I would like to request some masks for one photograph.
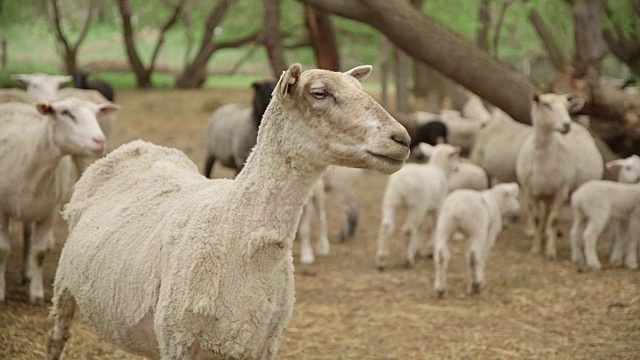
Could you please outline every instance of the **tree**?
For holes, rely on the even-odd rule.
[[[51,0],[51,10],[50,19],[54,27],[56,39],[62,46],[61,50],[62,54],[65,71],[69,74],[74,74],[78,73],[77,55],[80,46],[85,39],[92,20],[94,5],[94,0],[89,0],[89,2],[86,15],[79,34],[75,42],[71,43],[67,36],[63,31],[61,22],[62,22],[58,0]]]
[[[284,56],[284,51],[280,29],[280,0],[264,0],[263,3],[264,8],[263,25],[264,28],[261,40],[265,47],[270,64],[275,78],[279,78],[283,71],[289,68]]]
[[[148,65],[145,66],[137,50],[136,51],[134,32],[132,24],[132,17],[129,0],[117,0],[119,10],[122,20],[124,42],[128,58],[137,80],[137,86],[141,88],[149,88],[153,86],[151,79],[160,50],[164,42],[166,33],[170,28],[176,24],[184,5],[185,0],[179,0],[173,7],[171,14],[161,27],[155,47]]]
[[[568,63],[567,57],[565,53],[557,42],[542,15],[534,8],[529,14],[529,19],[534,27],[544,46],[551,62],[555,69],[559,71]]]
[[[531,80],[472,44],[433,19],[412,8],[410,4],[403,2],[392,2],[385,0],[364,0],[352,1],[330,0],[298,0],[306,4],[310,4],[325,11],[369,24],[383,33],[397,46],[409,55],[427,64],[500,108],[520,121],[530,123],[530,110],[529,95],[536,91],[536,87]]]
[[[193,60],[187,63],[182,72],[178,76],[176,82],[176,87],[181,88],[196,88],[202,86],[207,78],[206,66],[215,52],[224,49],[238,47],[256,41],[259,35],[257,30],[246,34],[235,39],[223,42],[216,41],[215,34],[215,29],[220,26],[237,0],[218,0],[216,4],[207,15],[204,33],[199,49]]]
[[[311,6],[305,4],[304,11],[305,23],[309,34],[316,59],[318,68],[336,71],[340,71],[340,65],[338,49],[338,44],[335,27],[329,15],[321,11],[316,10]]]
[[[608,4],[605,13],[606,25],[603,24],[603,36],[609,48],[618,59],[628,65],[629,69],[638,77],[640,77],[640,1],[630,1],[628,2],[621,2],[614,4]]]

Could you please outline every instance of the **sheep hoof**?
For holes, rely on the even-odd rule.
[[[35,306],[45,306],[45,302],[44,297],[41,297],[40,296],[30,299],[31,304]]]
[[[479,294],[481,290],[481,284],[479,283],[472,283],[471,288],[471,294]]]
[[[438,290],[436,291],[438,299],[443,299],[445,294],[445,291],[443,290]]]

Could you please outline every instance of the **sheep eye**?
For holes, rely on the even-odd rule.
[[[67,110],[63,110],[61,113],[61,115],[67,116],[71,118],[74,122],[76,121],[75,117]]]
[[[326,97],[328,94],[329,93],[325,90],[321,89],[315,89],[317,90],[312,90],[311,93],[314,97],[318,99],[322,99]]]
[[[552,108],[551,104],[547,103],[543,103],[543,104],[547,109],[552,110]]]

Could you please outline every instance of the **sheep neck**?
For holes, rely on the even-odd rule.
[[[324,165],[314,164],[302,143],[304,136],[298,136],[302,130],[300,120],[286,117],[280,109],[269,109],[265,114],[259,132],[256,146],[250,155],[243,169],[236,178],[236,188],[241,201],[248,205],[249,210],[246,219],[252,223],[254,229],[260,228],[278,235],[291,246],[302,211],[302,206],[306,204],[312,188],[326,169]]]
[[[547,147],[553,140],[553,133],[555,130],[551,127],[543,126],[541,122],[540,116],[534,108],[531,115],[532,116],[534,132],[534,138],[535,148],[539,149]]]
[[[57,168],[60,161],[64,155],[61,149],[57,146],[53,137],[54,129],[54,122],[48,119],[43,122],[40,133],[34,136],[35,142],[33,156],[28,163],[30,165],[25,169],[30,179],[37,179],[36,183],[40,183],[40,181],[50,178],[49,174],[53,173]]]

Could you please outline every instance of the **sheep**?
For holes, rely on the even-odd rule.
[[[447,126],[441,121],[435,120],[423,124],[419,124],[415,132],[411,138],[411,147],[412,149],[422,142],[426,143],[430,145],[435,145],[439,143],[448,143],[447,133],[448,134]]]
[[[36,100],[24,90],[15,88],[10,88],[6,89],[0,89],[0,104],[12,102],[24,103],[28,104],[35,105]]]
[[[29,237],[26,271],[30,278],[29,299],[32,304],[44,304],[44,292],[42,274],[42,263],[46,246],[52,236],[52,221],[62,202],[69,197],[73,183],[77,177],[74,173],[75,168],[72,163],[70,154],[94,154],[104,151],[104,136],[97,123],[96,116],[116,111],[117,107],[111,104],[97,105],[74,99],[69,99],[50,103],[39,103],[35,106],[17,103],[0,104],[0,168],[4,169],[0,182],[0,302],[5,301],[5,270],[10,248],[8,222],[10,218],[27,223],[35,223],[33,236]],[[42,120],[41,115],[46,115],[49,120]]]
[[[569,198],[570,192],[589,180],[600,179],[604,170],[603,159],[587,129],[580,125],[572,122],[568,112],[569,106],[573,110],[583,104],[571,104],[572,95],[542,94],[537,93],[532,96],[531,116],[533,125],[533,134],[528,135],[519,152],[516,163],[516,174],[524,196],[535,220],[536,227],[531,252],[540,253],[544,234],[546,234],[545,256],[550,259],[557,258],[556,240],[557,236],[557,217],[560,210]]]
[[[59,359],[76,307],[101,335],[124,350],[146,357],[165,359],[189,359],[206,354],[219,358],[274,359],[279,338],[291,317],[294,299],[292,253],[292,244],[303,206],[311,190],[329,165],[369,168],[388,174],[400,170],[408,156],[410,139],[405,129],[365,92],[360,84],[371,72],[371,66],[360,66],[343,73],[320,70],[301,71],[300,64],[293,64],[280,77],[259,129],[256,147],[251,153],[244,168],[235,179],[208,179],[200,174],[195,164],[182,152],[137,140],[121,146],[89,167],[77,184],[73,195],[63,214],[69,225],[70,233],[62,251],[55,279],[52,317],[54,324],[47,337],[47,359]]]
[[[55,100],[59,87],[72,80],[72,76],[65,76],[51,75],[40,73],[36,73],[34,74],[15,74],[11,76],[13,79],[21,81],[27,85],[27,91],[36,101],[40,102],[51,101]]]
[[[629,234],[629,214],[623,214],[623,220],[617,218],[621,216],[607,215],[606,206],[601,201],[608,202],[612,200],[602,200],[603,193],[595,193],[591,190],[580,190],[584,194],[572,196],[572,205],[575,197],[576,207],[574,217],[592,223],[588,217],[610,217],[610,227],[611,249],[609,263],[613,266],[621,266],[625,252],[624,247],[626,242],[628,249],[625,260],[625,265],[632,270],[637,266],[637,260],[634,260],[637,244],[630,242],[635,241]],[[585,226],[574,220],[575,228],[572,233],[572,251],[575,262],[583,261],[581,247],[586,246],[587,237],[590,242],[590,267],[600,268],[599,263],[593,260],[597,258],[595,247],[597,238],[602,230],[597,228],[603,221],[595,221],[588,233],[579,226]],[[628,158],[610,161],[605,164],[608,171],[618,171],[618,182],[625,184],[635,184],[640,182],[640,157],[633,155]],[[606,189],[608,195],[611,191],[608,186],[601,185]],[[617,206],[617,201],[612,201],[611,207]],[[580,206],[587,209],[581,211]],[[592,240],[595,232],[596,240]],[[611,194],[612,199],[616,197]],[[578,249],[573,250],[574,246]],[[598,203],[593,205],[590,203]]]
[[[471,162],[465,160],[461,160],[457,167],[452,173],[448,179],[448,191],[451,192],[458,189],[485,190],[489,188],[489,179],[487,174],[483,168]]]
[[[341,243],[347,240],[354,236],[358,223],[360,206],[358,198],[354,193],[354,189],[362,178],[364,171],[361,169],[342,167],[330,167],[324,175],[325,189],[331,193],[335,193],[334,198],[339,201],[339,205],[342,209],[342,224],[338,239]]]
[[[486,121],[475,118],[464,118],[460,116],[460,112],[453,110],[442,110],[440,115],[419,111],[412,114],[418,126],[434,121],[441,121],[447,128],[447,137],[448,143],[461,148],[463,154],[467,154],[472,148],[475,141],[476,134]]]
[[[388,266],[389,250],[389,238],[394,230],[396,213],[399,206],[406,208],[406,218],[401,232],[406,236],[406,264],[409,268],[414,265],[416,253],[421,249],[422,244],[420,231],[428,217],[427,227],[434,223],[442,202],[448,193],[447,180],[459,158],[460,148],[447,144],[439,144],[434,147],[423,143],[419,146],[425,151],[429,153],[429,162],[425,164],[414,163],[405,165],[401,170],[389,177],[383,197],[381,221],[378,234],[377,249],[375,260],[378,269],[382,270]]]
[[[612,172],[617,170],[618,172],[617,181],[621,183],[636,183],[640,182],[640,157],[637,155],[633,155],[627,158],[610,161],[605,164],[606,169]],[[621,235],[620,222],[616,220],[612,220],[610,223],[610,237],[612,241],[609,263],[613,266],[621,266],[622,264],[624,241]]]
[[[99,92],[95,90],[90,90],[71,88],[64,88],[59,90],[56,96],[58,100],[69,98],[75,98],[92,102],[95,104],[101,104],[108,103],[112,100],[108,99]],[[108,141],[111,137],[115,120],[115,112],[111,116],[107,116],[99,118],[99,124],[105,135],[107,142],[107,149],[108,147]]]
[[[325,206],[325,183],[321,177],[318,182],[314,185],[308,204],[304,206],[300,221],[298,225],[298,229],[297,236],[301,239],[300,256],[300,262],[303,264],[310,264],[315,261],[315,257],[313,249],[310,239],[311,237],[310,233],[311,227],[310,225],[312,212],[316,214],[318,221],[317,225],[318,233],[318,237],[316,250],[316,254],[323,256],[328,256],[330,249],[330,245],[327,232],[327,220]],[[313,211],[310,206],[313,205]]]
[[[478,119],[481,123],[485,123],[491,119],[491,115],[482,102],[482,100],[476,95],[470,92],[467,101],[463,104],[462,111],[462,117],[469,119]]]
[[[206,151],[204,171],[205,176],[210,177],[216,160],[226,167],[230,167],[236,170],[236,174],[241,171],[252,149],[255,145],[259,126],[264,113],[271,98],[275,83],[271,80],[253,83],[254,95],[252,109],[238,104],[228,104],[217,109],[211,116],[207,126]]]
[[[106,82],[101,80],[87,80],[89,73],[82,72],[78,72],[72,75],[74,84],[76,88],[89,90],[93,90],[97,91],[106,99],[111,102],[113,102],[115,97],[114,91],[112,87]]]
[[[460,232],[468,239],[468,246],[466,254],[466,261],[471,277],[467,293],[478,294],[484,281],[484,272],[490,250],[492,249],[499,234],[503,228],[504,220],[519,213],[520,205],[518,201],[519,188],[516,183],[503,183],[486,190],[480,191],[464,189],[456,190],[449,194],[444,201],[437,219],[434,241],[434,255],[435,277],[434,287],[439,297],[443,298],[446,288],[446,274],[450,257],[448,245],[455,233]]]
[[[625,266],[629,269],[634,270],[638,269],[638,240],[637,235],[640,231],[640,184],[636,183],[631,184],[621,183],[605,180],[593,180],[584,184],[571,195],[571,205],[573,217],[573,222],[571,230],[571,260],[575,263],[582,263],[586,260],[586,265],[591,268],[598,269],[602,267],[597,254],[597,239],[610,219],[618,221],[619,241],[626,240],[627,244],[627,250],[625,260]]]

